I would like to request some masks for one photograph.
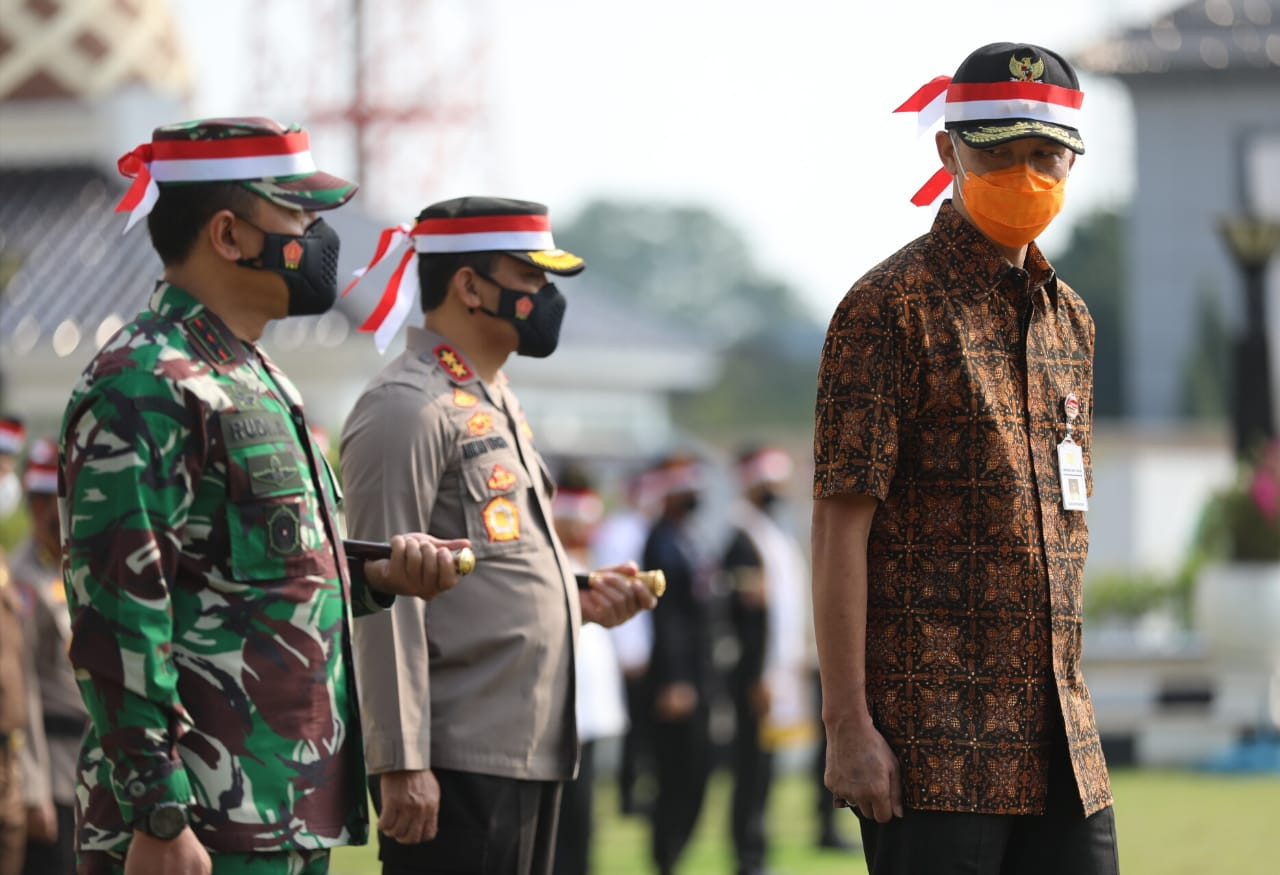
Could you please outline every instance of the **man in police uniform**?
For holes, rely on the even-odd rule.
[[[38,686],[40,710],[33,718],[43,724],[43,743],[29,746],[34,774],[28,777],[28,838],[24,871],[28,875],[63,875],[74,871],[74,794],[77,758],[87,718],[67,653],[70,629],[60,557],[61,543],[57,503],[57,442],[50,437],[33,441],[23,463],[21,478],[31,525],[28,537],[17,547],[11,561],[11,574],[21,601],[30,681]]]
[[[330,847],[366,840],[366,797],[350,643],[351,614],[387,606],[390,592],[429,597],[455,583],[450,546],[420,534],[394,537],[390,557],[349,568],[340,540],[338,484],[311,437],[297,390],[256,345],[268,320],[326,311],[336,298],[337,237],[314,212],[343,205],[356,186],[315,170],[306,132],[265,119],[214,119],[162,127],[119,163],[135,181],[120,205],[138,216],[149,211],[148,228],[165,270],[147,308],[104,344],[75,387],[64,417],[60,478],[64,569],[72,620],[70,656],[91,721],[79,758],[77,847],[81,873],[326,872]]]
[[[345,424],[340,455],[352,534],[377,540],[407,524],[444,538],[470,538],[478,560],[470,581],[434,602],[429,611],[406,603],[357,623],[355,636],[362,712],[367,722],[366,759],[382,801],[379,822],[383,872],[543,873],[550,872],[561,783],[574,775],[577,751],[574,710],[574,651],[580,620],[615,625],[656,602],[624,565],[607,572],[589,590],[577,591],[568,558],[550,523],[553,485],[534,443],[534,435],[500,368],[512,353],[546,357],[556,346],[566,302],[545,274],[574,275],[584,267],[581,258],[554,248],[545,206],[524,201],[471,197],[437,203],[423,211],[408,235],[419,258],[418,275],[426,328],[410,328],[405,349],[368,386]]]

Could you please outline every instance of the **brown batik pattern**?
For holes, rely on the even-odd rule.
[[[1081,298],[1057,278],[1033,243],[1024,270],[1014,268],[946,202],[929,233],[908,245],[859,280],[836,309],[828,330],[819,371],[815,437],[815,498],[863,492],[879,499],[868,548],[867,695],[874,721],[900,758],[907,805],[924,809],[1006,814],[1040,813],[1046,800],[1050,750],[1062,716],[1084,810],[1091,814],[1111,804],[1110,789],[1091,704],[1080,670],[1081,583],[1088,539],[1085,514],[1062,510],[1055,448],[1065,435],[1064,397],[1073,392],[1082,402],[1075,434],[1090,468],[1093,323]]]

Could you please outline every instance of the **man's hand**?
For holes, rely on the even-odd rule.
[[[206,875],[212,875],[212,865],[210,856],[189,826],[171,841],[155,838],[139,830],[135,830],[127,852],[124,875]]]
[[[828,746],[824,783],[835,796],[857,807],[862,814],[881,823],[903,816],[902,789],[899,762],[882,736],[868,720],[852,724],[847,723],[834,733],[828,727]]]
[[[590,589],[579,590],[582,617],[584,621],[593,622],[605,627],[617,626],[634,616],[642,610],[652,610],[657,604],[657,599],[640,580],[636,579],[638,568],[633,562],[601,569],[592,573]]]
[[[403,844],[414,844],[434,839],[437,833],[437,824],[440,802],[440,788],[431,770],[405,770],[384,773],[379,776],[380,784],[381,810],[377,825],[379,830]]]
[[[50,844],[57,840],[58,824],[55,807],[52,801],[48,801],[41,804],[28,806],[26,810],[27,837],[39,843]]]
[[[676,682],[664,686],[656,693],[654,705],[655,716],[662,722],[674,722],[686,719],[695,712],[698,702],[698,693],[693,684],[686,682]]]
[[[392,536],[390,540],[391,558],[365,562],[364,570],[366,579],[370,586],[382,592],[415,597],[429,600],[453,587],[458,579],[451,551],[471,545],[467,539],[441,540],[419,532]]]

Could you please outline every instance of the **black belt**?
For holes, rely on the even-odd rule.
[[[88,725],[87,720],[83,715],[57,714],[51,714],[45,713],[43,717],[43,726],[47,737],[68,738],[80,738],[84,733]]]

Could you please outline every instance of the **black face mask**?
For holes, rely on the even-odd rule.
[[[258,257],[237,261],[241,266],[273,272],[284,279],[288,292],[288,316],[323,314],[332,307],[337,297],[337,272],[340,241],[336,232],[322,218],[318,218],[306,228],[303,235],[278,234],[259,229],[264,235],[263,249]]]
[[[561,327],[567,306],[566,300],[553,283],[546,283],[535,294],[507,288],[485,274],[479,275],[500,289],[500,294],[497,312],[480,306],[480,311],[492,317],[507,321],[516,328],[518,336],[517,355],[541,358],[551,355],[557,348]]]

